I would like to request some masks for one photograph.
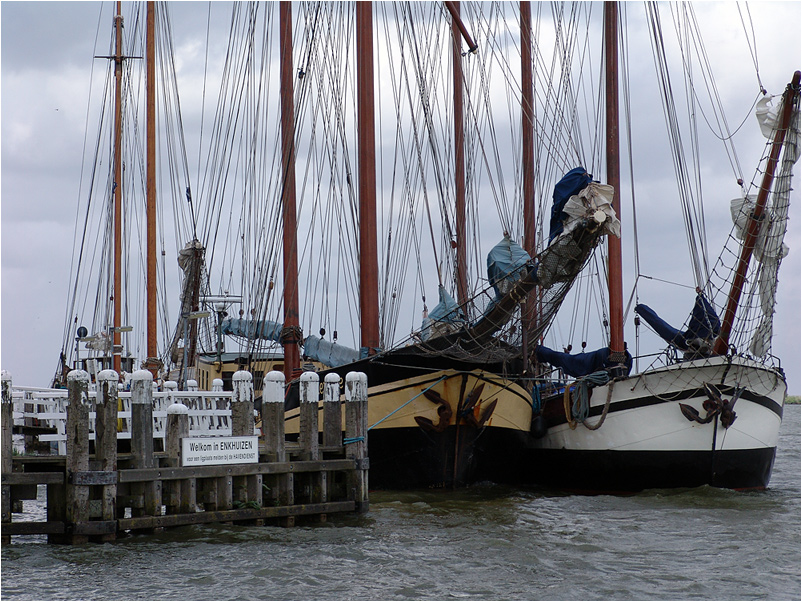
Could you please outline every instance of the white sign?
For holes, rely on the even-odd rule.
[[[243,437],[182,438],[182,466],[194,466],[247,463],[257,463],[259,459],[258,436],[245,436]]]

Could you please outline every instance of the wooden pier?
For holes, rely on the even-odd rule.
[[[132,376],[129,412],[122,418],[117,373],[108,369],[98,374],[97,391],[90,396],[88,373],[78,370],[69,373],[64,433],[65,455],[14,455],[12,437],[15,412],[11,378],[3,372],[2,386],[2,542],[9,543],[13,535],[47,534],[50,543],[83,543],[89,541],[112,541],[126,531],[150,531],[169,527],[214,522],[294,526],[297,517],[320,522],[333,513],[362,513],[368,510],[367,405],[367,380],[363,373],[348,373],[342,402],[339,377],[330,374],[321,388],[317,374],[309,371],[301,376],[301,428],[297,442],[285,441],[284,418],[285,380],[281,372],[271,372],[265,377],[261,413],[261,436],[256,428],[252,376],[247,371],[236,372],[230,401],[230,431],[221,436],[190,437],[190,418],[199,423],[203,415],[173,397],[164,418],[154,418],[154,388],[151,374],[143,369]],[[23,511],[23,500],[36,499],[38,485],[46,485],[46,521],[12,520],[12,514]],[[163,419],[163,450],[154,450],[154,424],[159,425]],[[120,446],[117,433],[128,429],[130,445]],[[211,421],[222,412],[217,408],[211,411]]]

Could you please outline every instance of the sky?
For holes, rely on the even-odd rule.
[[[92,56],[105,51],[111,10],[109,2],[99,25],[100,4],[93,2],[4,2],[0,3],[0,266],[0,364],[19,385],[46,386],[55,371],[62,335],[81,174],[91,69],[102,70]],[[738,6],[745,12],[746,4],[705,2],[693,4],[703,31],[709,33],[708,47],[725,107],[732,109],[731,123],[739,123],[751,105],[757,89],[755,70],[738,16]],[[799,2],[761,2],[748,5],[754,25],[761,81],[770,93],[780,94],[794,70],[802,68],[799,35],[802,25]],[[781,268],[773,352],[782,360],[791,394],[800,394],[800,286],[801,262],[799,175],[795,176],[790,224],[786,242],[791,249]],[[197,76],[206,24],[206,3],[178,3],[171,6],[179,76],[186,82]],[[658,262],[673,253],[670,232],[681,231],[682,226],[657,206],[646,206],[654,231],[641,231],[644,257]],[[654,285],[650,304],[665,312],[668,320],[680,325],[690,309],[693,297]],[[762,151],[762,140],[751,117],[739,131],[739,149],[746,146],[742,159],[747,177],[752,177],[754,158]],[[708,210],[707,220],[714,225],[728,220],[728,200],[738,194],[728,174],[716,175],[721,165],[704,166],[722,185],[720,206]],[[632,56],[633,72],[651,67],[651,57]],[[645,196],[668,184],[657,174]],[[226,26],[226,11],[216,9],[215,26]],[[193,100],[189,99],[184,123],[192,123]],[[640,148],[649,148],[648,134],[634,142]],[[665,128],[660,120],[654,127]]]

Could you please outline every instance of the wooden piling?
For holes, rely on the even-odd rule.
[[[365,374],[360,372],[349,372],[346,376],[346,430],[343,442],[346,448],[346,457],[354,459],[357,465],[348,482],[359,513],[368,512],[368,482],[367,431],[367,378]]]
[[[146,370],[140,370],[132,373],[131,418],[132,422],[131,435],[132,468],[155,468],[153,433],[153,399],[152,374]],[[132,508],[132,516],[154,516],[161,513],[161,481],[132,484],[131,490],[134,501],[142,495],[142,507],[137,502]]]
[[[253,388],[252,375],[246,371],[236,371],[232,378],[233,395],[231,404],[232,436],[253,436],[254,432],[254,417]]]
[[[98,375],[98,394],[96,400],[95,442],[95,457],[99,470],[116,475],[117,467],[117,431],[118,391],[119,375],[115,370],[103,370]],[[116,521],[117,495],[117,483],[115,482],[102,485],[101,504],[101,514],[104,521]],[[114,541],[117,533],[108,533],[99,536],[100,541]]]
[[[13,410],[12,379],[10,373],[3,370],[1,376],[2,382],[2,400],[1,407],[2,435],[2,474],[11,474],[12,470],[13,440],[12,434],[13,430]],[[10,523],[12,519],[11,485],[3,483],[2,488],[2,523]],[[10,536],[3,528],[2,537],[2,544],[10,544]]]
[[[239,371],[234,374],[232,379],[233,389],[233,394],[231,406],[232,418],[232,436],[238,437],[253,436],[255,431],[254,410],[254,391],[252,374],[246,371]],[[233,477],[233,500],[241,505],[261,506],[263,500],[261,475],[250,475]]]
[[[88,394],[89,374],[82,370],[73,370],[67,375],[68,387],[68,404],[66,410],[66,469],[67,473],[65,522],[69,526],[89,521],[89,487],[76,477],[80,473],[89,471],[89,434],[88,423],[90,403]],[[88,535],[72,533],[65,536],[61,541],[74,544],[88,542]]]
[[[319,376],[314,372],[304,372],[300,379],[300,421],[299,442],[301,447],[303,460],[319,460],[318,426],[319,382]]]
[[[323,446],[330,448],[342,445],[342,417],[340,397],[340,376],[334,373],[326,374],[324,381],[323,422]]]
[[[265,448],[267,460],[271,462],[286,462],[286,455],[284,418],[285,378],[283,372],[271,371],[265,377],[263,387],[262,416],[262,427],[264,434]],[[289,506],[295,504],[294,489],[294,474],[290,473],[267,477],[265,482],[268,486],[269,503],[280,506]],[[278,522],[283,526],[294,526],[294,516],[288,516]]]
[[[178,402],[170,405],[166,410],[167,414],[165,441],[165,446],[167,454],[167,459],[166,463],[168,467],[180,467],[182,463],[182,439],[189,436],[189,423],[188,408],[183,404]],[[177,513],[190,513],[196,511],[196,479],[183,479],[168,482],[165,486],[164,499],[168,514]]]
[[[299,441],[301,449],[301,459],[316,461],[320,459],[319,435],[319,405],[320,395],[319,376],[316,372],[307,371],[300,376],[300,422]],[[303,475],[302,482],[303,499],[301,501],[305,503],[319,503],[327,499],[327,475],[325,471]],[[318,520],[322,522],[326,520],[325,515],[319,515]]]

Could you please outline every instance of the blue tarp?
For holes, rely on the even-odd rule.
[[[257,339],[261,339],[279,342],[282,328],[282,324],[267,320],[233,319],[227,319],[222,321],[220,326],[222,334],[243,337],[247,338],[251,340]]]
[[[553,202],[550,222],[549,243],[563,231],[563,221],[568,218],[567,214],[562,211],[568,199],[583,190],[592,180],[592,176],[586,172],[585,167],[577,167],[565,174],[561,180],[555,185],[553,193]]]
[[[504,294],[500,289],[500,284],[505,282],[513,283],[521,278],[527,271],[526,265],[531,259],[529,255],[524,249],[505,234],[504,239],[491,249],[487,258],[487,270],[488,280],[496,292],[497,297]]]
[[[304,356],[314,361],[318,361],[329,367],[333,368],[351,363],[360,359],[360,351],[311,335],[304,340]]]
[[[695,339],[709,340],[715,338],[720,330],[720,320],[715,310],[702,293],[698,293],[686,331],[681,331],[673,327],[659,317],[656,312],[644,304],[636,305],[635,310],[655,331],[663,339],[670,344],[684,351],[689,347],[687,341]]]
[[[605,347],[592,352],[573,354],[558,352],[544,346],[537,346],[535,350],[538,361],[546,363],[561,369],[570,376],[577,378],[602,370],[618,365],[610,360],[610,347]],[[626,351],[626,371],[628,375],[631,370],[632,366],[632,356]]]
[[[427,341],[432,335],[432,326],[436,323],[461,324],[465,322],[465,318],[458,304],[449,294],[442,285],[438,287],[439,303],[429,312],[427,317],[423,321],[421,329],[421,338]]]

